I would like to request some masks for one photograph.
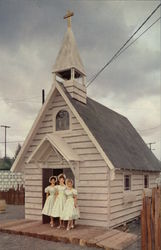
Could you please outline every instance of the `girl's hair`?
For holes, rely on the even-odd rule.
[[[56,176],[52,176],[49,178],[49,182],[53,181],[51,180],[54,179],[56,183],[57,179],[57,177]]]
[[[58,176],[58,181],[62,178],[63,178],[65,183],[66,178],[65,174],[61,174],[59,175]]]
[[[70,182],[73,186],[73,180],[71,179],[66,179],[66,185]]]

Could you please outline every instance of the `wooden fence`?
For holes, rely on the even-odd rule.
[[[144,192],[143,199],[143,201],[141,213],[141,236],[142,250],[161,250],[161,238],[160,240],[161,234],[160,228],[161,218],[161,188],[153,188],[152,191],[152,197],[147,197]]]
[[[25,201],[25,190],[22,184],[19,188],[19,184],[17,188],[18,189],[11,188],[7,191],[0,191],[0,199],[6,200],[6,203],[9,204],[20,205],[24,205]]]

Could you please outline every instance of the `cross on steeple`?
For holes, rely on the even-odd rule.
[[[67,13],[64,17],[64,19],[67,19],[67,23],[68,27],[71,27],[71,17],[74,16],[74,13],[69,11],[67,11]]]

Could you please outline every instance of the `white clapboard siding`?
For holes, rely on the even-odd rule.
[[[28,174],[30,177],[31,173],[33,175],[38,175],[42,173],[42,169],[38,168],[35,164],[35,168],[31,167],[30,169],[28,164],[27,166],[26,164],[25,173],[27,179]]]
[[[25,212],[25,219],[31,220],[35,220],[42,221],[42,215],[39,215],[27,214],[27,212]]]
[[[39,198],[39,202],[41,197],[42,199],[42,192],[34,192],[28,191],[30,192],[25,191],[25,198],[29,197],[30,198],[34,197]]]
[[[77,143],[82,142],[90,142],[90,140],[88,136],[86,135],[79,135],[81,136],[76,135],[70,136],[72,135],[66,134],[67,135],[63,136],[64,140],[68,143],[70,143],[68,144],[79,142]],[[74,132],[79,133],[77,131]]]
[[[87,213],[104,214],[107,214],[107,208],[105,207],[87,207],[79,206],[80,210],[80,212]]]
[[[26,209],[37,209],[42,210],[42,204],[38,203],[26,203],[25,206]]]
[[[89,194],[90,192],[92,194],[93,193],[102,195],[100,194],[107,194],[108,192],[108,191],[107,187],[95,187],[97,186],[93,187],[87,187],[89,186],[85,187],[82,187],[78,186],[78,193],[83,193],[81,194],[85,193]]]
[[[132,209],[136,207],[138,208],[139,207],[142,205],[142,201],[140,200],[141,201],[137,201],[125,204],[121,203],[123,204],[119,204],[115,206],[111,206],[110,213],[112,214],[110,215],[115,214],[119,211],[119,213],[123,211],[125,212],[126,210],[127,214],[130,213],[131,213]]]
[[[79,187],[96,187],[97,186],[102,187],[106,187],[107,189],[108,183],[106,180],[98,181],[97,182],[94,180],[90,180],[88,181],[79,181]]]
[[[107,174],[108,169],[106,168],[108,167],[99,167],[101,168],[97,167],[92,167],[94,168],[90,167],[81,167],[79,173],[80,171],[80,175],[83,174],[92,174],[90,175],[97,174]]]
[[[98,152],[96,148],[94,147],[90,148],[92,147],[89,148],[87,147],[85,148],[73,148],[73,149],[76,153],[80,155],[93,154],[98,154]]]
[[[32,208],[26,208],[25,206],[25,213],[28,214],[37,215],[41,215],[41,213],[42,209]]]
[[[81,213],[81,219],[93,220],[97,220],[95,219],[99,216],[97,214],[83,213]],[[100,214],[98,220],[101,221],[107,221],[107,215],[105,214]]]
[[[107,204],[108,206],[107,200],[103,201],[97,200],[92,201],[94,200],[80,200],[80,199],[79,197],[78,202],[79,206],[90,207],[105,207],[107,210]]]
[[[78,185],[78,202],[80,207],[80,211],[82,215],[80,222],[84,224],[85,220],[87,222],[86,225],[103,226],[107,227],[108,207],[109,202],[108,198],[109,187],[108,189],[109,181],[109,170],[107,165],[98,151],[91,141],[87,134],[72,113],[70,111],[72,124],[70,131],[61,131],[60,135],[73,149],[80,157],[84,161],[81,161],[79,169],[80,173],[80,177]],[[41,218],[42,198],[42,171],[39,166],[34,164],[26,168],[26,176],[25,180],[26,186],[26,200],[25,198],[26,205],[25,209],[27,218],[31,218],[35,216]],[[43,118],[28,150],[26,157],[30,155],[46,134],[53,132],[53,120],[60,108],[64,108],[68,109],[64,101],[60,95],[53,100],[49,106],[47,111]],[[48,159],[48,167],[62,168],[60,161],[57,156],[52,152]]]
[[[112,220],[120,217],[125,216],[129,214],[130,214],[141,211],[141,206],[140,205],[135,207],[129,208],[127,210],[127,208],[123,210],[120,210],[118,214],[118,212],[112,213],[110,215],[110,219]]]
[[[30,174],[32,173],[25,175],[25,180],[42,180],[42,175],[40,174]]]
[[[88,193],[90,194],[86,193],[79,193],[79,200],[92,200],[97,201],[95,200],[103,201],[107,201],[107,194],[98,194],[100,195],[93,193]]]
[[[42,180],[25,180],[25,186],[31,186],[29,185],[33,186],[38,187],[36,186],[41,186],[42,184]]]
[[[104,160],[100,160],[96,161],[97,160],[93,161],[93,160],[88,161],[90,160],[86,161],[82,163],[80,163],[80,166],[87,167],[92,167],[90,168],[97,167],[106,167],[107,169],[107,165]]]
[[[132,192],[136,195],[136,199],[134,202],[130,203],[124,204],[123,200],[124,184],[123,176],[123,172],[119,171],[121,172],[116,172],[115,180],[111,181],[110,194],[110,225],[111,227],[115,226],[132,219],[141,214],[140,213],[140,212],[142,204],[143,182],[143,177],[145,175],[141,172],[133,172],[135,171],[130,172],[131,176],[132,176],[131,181],[131,188]],[[151,179],[155,180],[155,177],[150,177],[150,181],[151,183]],[[127,172],[125,172],[125,174],[130,174]]]
[[[140,210],[135,212],[134,212],[127,215],[122,216],[116,219],[111,220],[110,223],[110,227],[115,227],[121,225],[122,223],[130,221],[139,216],[140,216]]]
[[[36,192],[34,191],[38,192],[42,192],[42,186],[34,186],[28,185],[30,186],[26,185],[25,186],[25,191],[29,192],[28,191]]]
[[[30,203],[35,203],[38,204],[36,203],[41,204],[41,199],[38,197],[25,197],[25,202]]]
[[[83,180],[93,180],[97,181],[100,180],[107,180],[107,174],[80,174],[80,181]],[[107,183],[106,184],[107,186]]]
[[[88,141],[89,142],[79,142],[75,143],[73,142],[71,146],[72,146],[73,149],[80,149],[93,148],[94,146],[92,142]],[[83,135],[83,132],[82,133]],[[84,133],[85,135],[85,132]]]
[[[83,219],[85,220],[81,219],[80,219],[77,224],[82,225],[93,226],[108,227],[107,222],[107,220],[103,221],[95,220],[90,219],[92,220]]]

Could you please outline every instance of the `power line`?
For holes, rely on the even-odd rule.
[[[24,142],[24,140],[22,141],[7,141],[6,143],[20,143]],[[0,142],[0,144],[4,144],[5,142]]]
[[[161,19],[161,17],[160,17],[154,22],[146,29],[134,40],[132,41],[134,42],[132,42],[127,46],[116,56],[114,60],[119,56],[126,50],[134,43],[144,34],[155,24]]]
[[[41,97],[37,95],[37,96],[28,97],[24,97],[20,99],[15,98],[17,99],[7,98],[0,97],[0,101],[6,101],[17,102],[26,100],[35,99],[39,97]]]
[[[91,76],[91,80],[89,80],[89,82],[87,86],[87,87],[91,85],[91,84],[102,72],[116,57],[129,42],[136,34],[145,24],[152,16],[157,10],[161,5],[161,4],[159,4],[146,19],[139,27],[130,37],[121,47],[114,55],[100,70],[92,77]],[[153,24],[154,25],[156,22]],[[145,34],[145,31],[144,32]]]
[[[160,125],[153,127],[141,130],[139,128],[138,131],[143,132],[141,131],[146,131],[150,130],[157,129],[160,127],[161,127],[161,123]]]

